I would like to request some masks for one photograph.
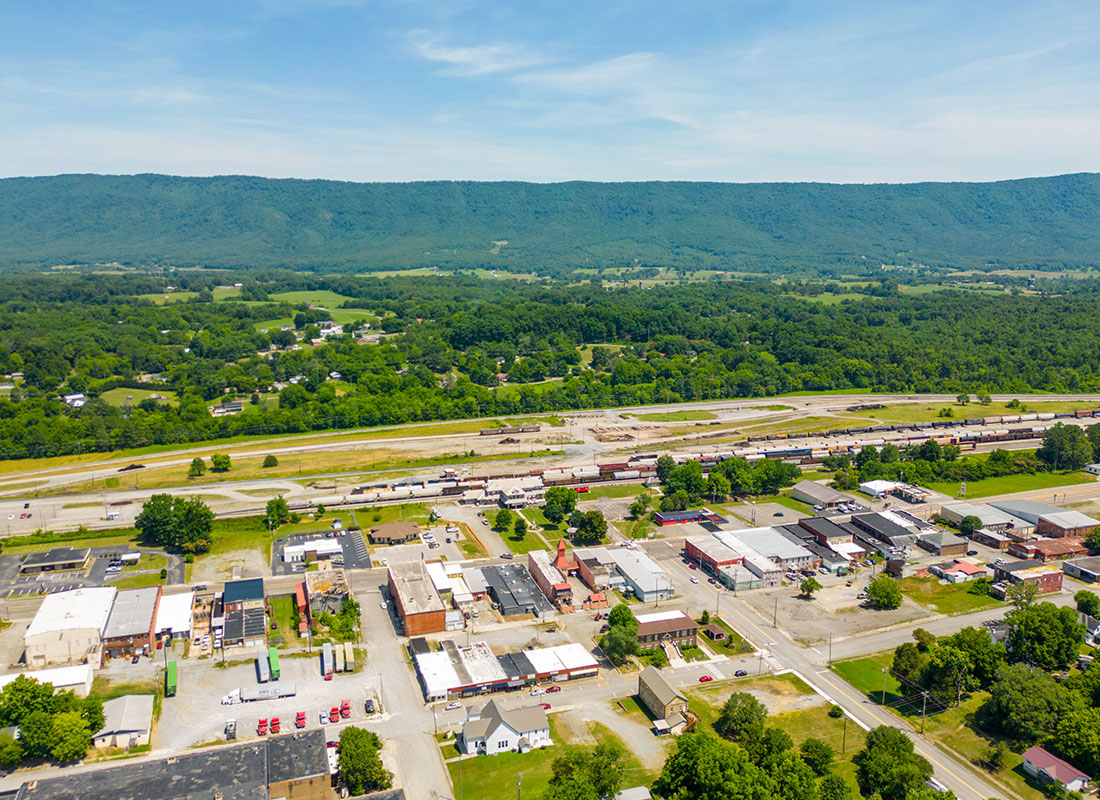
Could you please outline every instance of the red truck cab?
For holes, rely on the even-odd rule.
[[[344,699],[341,703],[340,710],[340,716],[345,719],[350,718],[350,702],[348,699]]]
[[[268,726],[268,722],[267,718],[260,718],[257,725],[257,736],[263,736],[267,734]]]
[[[299,711],[296,716],[295,723],[296,728],[300,729],[305,727],[306,723],[306,717],[304,711]]]

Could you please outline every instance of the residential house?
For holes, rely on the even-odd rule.
[[[548,720],[545,712],[539,705],[510,710],[502,709],[495,700],[491,700],[478,712],[471,712],[464,724],[458,744],[464,754],[494,755],[503,752],[516,752],[525,753],[531,750],[552,745]]]
[[[128,749],[149,744],[154,704],[154,697],[150,694],[143,695],[126,695],[103,702],[104,726],[93,735],[93,746],[98,749],[115,747]]]
[[[1025,773],[1044,783],[1058,783],[1067,791],[1083,791],[1085,787],[1091,780],[1090,776],[1074,767],[1069,763],[1038,746],[1035,746],[1024,752],[1022,766]]]

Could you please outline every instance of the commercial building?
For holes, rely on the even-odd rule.
[[[741,591],[762,588],[763,584],[762,578],[750,571],[744,566],[739,564],[721,567],[716,577],[721,584],[734,591]]]
[[[114,587],[95,587],[55,593],[46,596],[24,635],[25,656],[28,667],[37,668],[54,665],[89,663],[98,668],[102,662],[102,635],[117,593]]]
[[[335,538],[322,538],[285,546],[282,551],[282,560],[287,563],[315,562],[342,556],[343,552],[339,539]]]
[[[43,552],[27,554],[20,565],[19,572],[23,574],[38,574],[43,572],[60,571],[82,571],[87,568],[90,556],[90,549],[75,549],[68,547],[62,547]]]
[[[690,523],[709,523],[713,525],[720,525],[727,524],[728,520],[706,509],[691,510],[668,512],[655,512],[654,517],[655,522],[661,526]]]
[[[640,648],[644,650],[659,647],[667,643],[678,647],[695,645],[699,624],[681,610],[670,610],[640,615],[636,617],[638,624],[637,638]]]
[[[227,800],[331,800],[331,777],[324,730],[316,728],[234,746],[203,749],[149,761],[130,761],[98,770],[73,773],[51,778],[34,778],[24,782],[11,800],[113,800],[154,797],[158,800],[196,800],[200,798]]]
[[[928,571],[953,583],[960,583],[990,576],[987,568],[964,560],[958,560],[931,566]]]
[[[1006,550],[1014,540],[1004,533],[984,528],[976,530],[971,536],[971,540],[976,543],[998,550]]]
[[[884,480],[874,480],[865,482],[859,484],[859,491],[872,497],[880,497],[889,494],[893,492],[904,484],[896,482]]]
[[[994,581],[1005,588],[1000,590],[1001,594],[1012,584],[1023,582],[1033,582],[1039,587],[1038,594],[1047,594],[1060,591],[1062,587],[1063,571],[1033,560],[1022,561],[994,566]]]
[[[957,527],[961,524],[962,520],[969,516],[978,518],[981,522],[981,528],[1002,534],[1008,531],[1017,531],[1023,533],[1030,533],[1034,530],[1035,524],[988,504],[974,504],[961,502],[945,504],[941,509],[940,515],[945,521]]]
[[[162,594],[158,603],[154,631],[155,636],[186,639],[190,637],[193,626],[193,608],[195,597],[193,592],[171,594]]]
[[[792,487],[792,497],[796,500],[824,509],[830,509],[843,504],[853,502],[851,498],[823,484],[808,480],[803,480]]]
[[[311,619],[321,613],[337,614],[341,610],[343,603],[352,598],[344,569],[323,569],[304,573],[303,587],[305,603],[309,610],[305,616]]]
[[[1008,553],[1019,558],[1032,559],[1043,562],[1069,558],[1078,558],[1088,554],[1088,549],[1079,538],[1071,537],[1058,539],[1037,539],[1024,542],[1012,542],[1008,548]]]
[[[965,555],[967,551],[967,541],[947,531],[936,531],[927,533],[917,539],[917,546],[939,556],[956,555]]]
[[[525,614],[533,614],[538,617],[554,613],[554,608],[546,598],[525,566],[518,564],[506,564],[486,567],[480,569],[488,590],[488,595],[503,617],[507,617]]]
[[[702,570],[711,575],[717,575],[721,567],[734,565],[742,563],[744,557],[738,552],[730,548],[711,535],[687,537],[684,543],[684,552],[687,557],[695,562]]]
[[[932,526],[926,524],[926,528],[919,525],[908,515],[903,515],[897,512],[887,511],[854,515],[847,525],[870,537],[871,541],[877,540],[892,549],[899,549],[913,546],[924,531]]]
[[[537,705],[508,710],[498,706],[495,700],[490,700],[480,711],[469,713],[458,742],[462,752],[468,755],[493,755],[503,752],[514,752],[525,753],[531,750],[552,745],[548,720],[544,710]]]
[[[264,584],[262,578],[229,581],[224,584],[223,599],[224,607],[226,612],[241,610],[263,609],[264,603]]]
[[[618,572],[616,563],[607,548],[576,548],[572,551],[574,559],[577,563],[577,575],[589,588],[595,591],[614,589],[623,584],[623,578]]]
[[[630,588],[636,598],[644,602],[655,602],[661,599],[671,598],[674,592],[674,587],[671,579],[665,571],[654,561],[641,551],[625,548],[614,548],[609,550],[610,556],[615,562],[617,570],[622,577],[626,586]]]
[[[1022,767],[1024,772],[1044,784],[1051,783],[1056,783],[1062,786],[1064,790],[1082,792],[1091,780],[1089,775],[1074,767],[1069,763],[1038,746],[1034,746],[1023,753]]]
[[[555,647],[537,648],[495,656],[484,642],[475,642],[465,647],[445,639],[441,644],[442,650],[432,651],[421,646],[413,649],[413,656],[422,688],[428,702],[517,689],[543,682],[560,682],[598,675],[598,663],[582,645],[575,643]]]
[[[388,568],[388,585],[389,595],[402,622],[406,636],[413,636],[445,630],[446,610],[432,583],[423,564],[419,561]]]
[[[1037,525],[1040,516],[1058,513],[1064,509],[1049,504],[1028,500],[1020,500],[1000,500],[992,501],[988,504],[1001,511],[1023,520],[1033,525]]]
[[[809,532],[817,543],[824,546],[831,547],[836,544],[845,543],[851,543],[853,539],[853,533],[826,518],[818,517],[800,519],[796,525]]]
[[[756,553],[769,560],[783,570],[800,570],[808,567],[812,559],[811,553],[805,548],[791,541],[771,526],[732,531],[725,531],[717,535],[723,543],[740,552],[744,552],[742,546],[746,546]],[[746,564],[752,569],[751,565],[746,559]]]
[[[248,648],[261,647],[266,644],[266,615],[264,603],[264,586],[262,578],[226,582],[222,595],[223,623],[222,621],[223,642],[226,647],[239,646]]]
[[[1091,556],[1093,557],[1079,558],[1065,561],[1062,565],[1062,569],[1065,574],[1082,581],[1092,583],[1097,583],[1100,579],[1100,556]]]
[[[373,544],[380,545],[388,545],[401,544],[419,539],[420,535],[419,525],[409,522],[392,522],[370,528],[368,534],[369,541]]]
[[[485,493],[490,502],[494,500],[502,507],[514,509],[521,508],[542,503],[545,495],[545,490],[541,477],[537,476],[526,476],[521,478],[493,479],[486,484]]]
[[[81,697],[85,697],[89,694],[93,681],[94,673],[92,663],[64,666],[25,672],[12,673],[0,676],[0,690],[21,675],[40,682],[51,684],[56,691],[72,691]]]
[[[1100,521],[1074,510],[1069,510],[1040,516],[1036,525],[1036,534],[1056,538],[1077,536],[1084,537],[1100,525]]]
[[[161,593],[161,586],[120,591],[117,593],[102,636],[104,653],[107,658],[128,657],[135,654],[151,651],[154,646],[155,624]]]
[[[690,713],[687,699],[672,687],[660,671],[650,664],[639,674],[638,698],[643,707],[654,717],[654,725],[658,732],[666,733],[671,732],[676,733],[684,727],[688,721]]]
[[[104,726],[93,735],[93,746],[98,749],[111,748],[129,748],[148,745],[150,740],[154,701],[153,695],[127,695],[103,702]]]
[[[546,597],[560,612],[573,612],[573,601],[572,588],[567,579],[556,566],[552,563],[549,551],[543,550],[537,550],[528,552],[528,569],[535,582]]]

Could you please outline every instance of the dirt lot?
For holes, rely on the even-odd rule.
[[[554,718],[560,730],[565,731],[570,744],[593,746],[598,742],[588,728],[588,722],[596,722],[606,726],[619,737],[648,770],[658,771],[664,763],[672,738],[655,736],[650,727],[610,705],[602,703],[592,703],[583,708],[562,712]]]
[[[846,587],[843,580],[833,584],[822,578],[827,585],[810,601],[799,597],[797,587],[793,585],[742,593],[740,596],[763,616],[770,619],[776,612],[776,599],[778,603],[777,617],[780,627],[799,643],[809,646],[828,640],[831,633],[835,640],[881,629],[893,625],[925,618],[933,614],[908,598],[904,598],[900,608],[890,611],[872,610],[861,606],[855,597],[868,580],[859,577],[852,587]]]
[[[249,550],[233,551],[222,554],[196,559],[192,569],[192,581],[196,583],[205,582],[215,583],[231,579],[233,567],[241,567],[241,578],[265,577],[271,574],[270,565],[264,553],[259,550]]]

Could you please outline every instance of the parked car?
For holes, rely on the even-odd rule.
[[[136,654],[135,653],[132,657],[131,662],[133,664],[138,664],[140,660],[140,655]]]
[[[743,677],[747,676],[748,673],[744,670],[736,670],[734,674],[735,677]]]
[[[703,682],[704,683],[713,681],[713,677],[709,675],[703,675],[699,677],[699,682]]]
[[[978,555],[978,551],[976,550],[968,550],[967,553],[968,556],[974,556]]]
[[[817,568],[819,573],[824,575],[828,574],[829,570],[824,567]]]
[[[547,702],[542,702],[544,703],[540,703],[540,707],[544,710],[550,710],[551,708],[551,704]]]
[[[380,603],[380,608],[384,610],[387,609],[387,603],[385,600],[381,600]]]
[[[697,577],[693,576],[690,579],[693,584],[697,584],[699,583],[699,579]]]
[[[364,709],[367,714],[375,714],[375,705],[373,699],[367,698],[364,705]]]
[[[545,690],[541,688],[533,688],[530,692],[530,696],[538,696],[543,694]]]
[[[600,629],[599,633],[606,633],[609,629],[609,625],[607,624],[603,624]]]
[[[447,544],[452,543],[452,541],[451,537],[447,536],[445,540]]]
[[[690,563],[688,567],[692,570],[697,570],[698,566],[694,563]]]
[[[561,687],[556,685],[548,688],[546,690],[547,693],[557,693],[562,691]]]
[[[325,711],[321,711],[319,715],[319,720],[321,725],[324,725],[329,722],[329,716]]]
[[[595,615],[595,621],[599,621],[603,618],[603,614],[599,612]]]
[[[500,555],[500,558],[507,560],[511,560],[514,558],[514,554],[510,552],[505,552]]]
[[[455,710],[461,708],[462,704],[458,701],[453,701],[445,706],[445,710]]]
[[[482,520],[482,524],[486,526],[490,525],[488,520],[483,518]]]

